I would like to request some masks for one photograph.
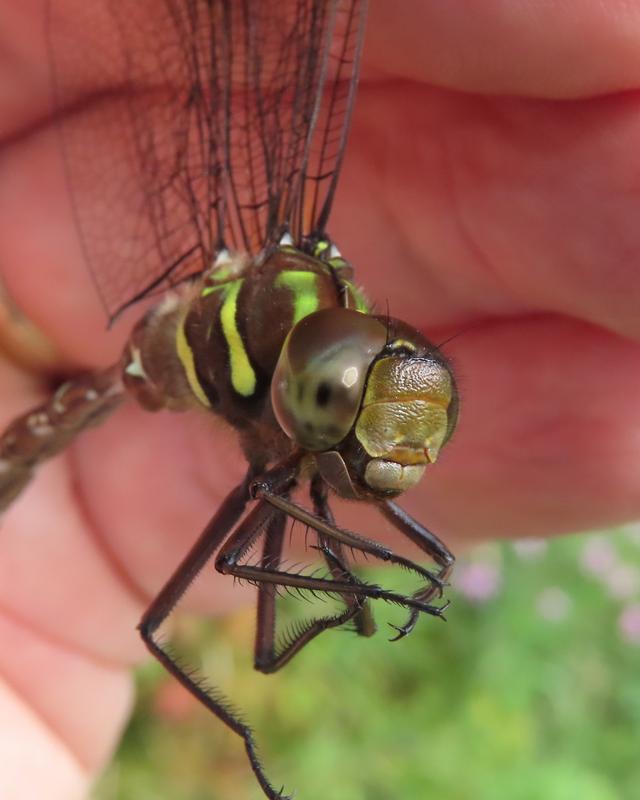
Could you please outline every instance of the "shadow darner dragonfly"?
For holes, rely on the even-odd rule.
[[[396,628],[396,639],[409,634],[422,613],[440,617],[445,607],[438,602],[454,561],[445,544],[397,506],[394,498],[415,485],[454,431],[457,414],[456,381],[444,356],[416,330],[399,320],[374,313],[327,231],[356,93],[366,14],[365,0],[243,0],[170,0],[87,3],[76,0],[50,0],[47,22],[61,141],[78,226],[87,263],[111,323],[132,304],[162,293],[134,328],[119,364],[107,370],[77,377],[62,385],[48,402],[17,419],[0,439],[0,505],[5,508],[29,481],[37,464],[64,449],[81,431],[101,421],[129,396],[148,410],[196,411],[220,416],[237,431],[248,466],[245,479],[230,493],[142,618],[139,629],[147,648],[194,696],[243,739],[252,768],[267,798],[285,797],[267,778],[257,755],[252,732],[218,693],[209,691],[164,648],[156,633],[195,577],[213,557],[217,570],[255,585],[258,590],[255,667],[265,673],[277,671],[321,632],[350,623],[361,636],[375,632],[370,600],[380,599],[406,608],[406,622]],[[437,569],[429,570],[375,541],[336,525],[330,507],[331,495],[376,505],[385,518],[435,561]],[[276,639],[276,597],[281,586],[341,598],[340,612],[308,621],[283,640]],[[327,568],[322,575],[289,569],[281,562],[286,520],[296,520],[317,533],[316,547]],[[353,571],[349,551],[403,567],[419,577],[422,587],[409,596],[366,582]],[[83,69],[96,72],[98,103],[78,114],[68,112]],[[89,48],[68,40],[64,19],[72,11],[83,16],[94,38]],[[309,486],[310,510],[290,497],[300,484]],[[92,146],[94,132],[110,131],[110,152]],[[245,557],[260,542],[263,554],[256,564]]]

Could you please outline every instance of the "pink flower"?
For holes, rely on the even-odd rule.
[[[635,603],[624,608],[618,620],[618,625],[621,636],[629,644],[640,645],[640,603]]]
[[[501,577],[497,565],[485,562],[477,562],[462,565],[456,570],[454,584],[458,591],[470,601],[476,603],[486,602],[498,593],[501,582]]]
[[[605,574],[609,572],[618,565],[618,555],[614,546],[605,537],[589,538],[582,551],[580,561],[584,571],[598,578],[602,578]]]

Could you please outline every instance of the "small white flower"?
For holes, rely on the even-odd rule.
[[[548,544],[546,540],[541,538],[528,538],[526,539],[515,540],[512,544],[513,549],[518,557],[523,560],[530,561],[537,560],[545,554],[548,548]]]
[[[550,622],[560,622],[566,619],[569,615],[573,606],[573,601],[566,591],[558,587],[547,587],[538,596],[536,600],[536,608],[540,616],[544,619]]]
[[[617,565],[606,574],[606,584],[608,593],[615,599],[625,600],[629,600],[635,596],[640,592],[640,570],[635,566],[628,564],[621,563]]]

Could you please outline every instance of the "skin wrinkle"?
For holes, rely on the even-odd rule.
[[[482,248],[478,239],[472,232],[472,225],[462,210],[462,203],[456,177],[455,162],[452,156],[452,145],[441,139],[442,166],[445,171],[447,179],[446,183],[451,211],[451,217],[462,240],[486,274],[490,276],[496,285],[501,285],[503,289],[509,289],[501,277],[499,269],[486,250]]]
[[[376,150],[370,154],[369,161],[376,164],[376,169],[372,174],[379,171],[381,175],[380,186],[376,190],[383,200],[382,207],[386,228],[394,232],[397,238],[394,242],[394,261],[398,263],[416,263],[424,261],[424,254],[420,251],[418,243],[408,227],[406,216],[402,213],[396,210],[396,204],[390,199],[393,195],[393,185],[389,187],[385,186],[385,177],[394,173],[387,165],[386,155],[394,146],[382,141]],[[408,81],[396,78],[385,78],[360,88],[361,92],[370,88],[375,92],[382,90],[396,91],[405,86],[414,85],[415,81]],[[446,290],[446,281],[441,279],[441,272],[436,270],[429,273],[430,288],[437,284],[439,291]],[[393,313],[389,297],[384,297],[387,316],[402,316],[401,312]],[[383,313],[373,300],[372,313]],[[442,151],[444,154],[445,148],[443,143]]]
[[[67,755],[72,763],[78,766],[80,772],[84,775],[87,782],[90,782],[95,771],[95,764],[84,763],[78,752],[75,752],[71,745],[62,734],[60,727],[55,725],[53,721],[48,719],[46,714],[39,708],[35,704],[28,701],[21,692],[19,685],[14,681],[12,681],[3,671],[2,676],[2,682],[13,691],[16,698],[27,707],[29,713],[34,716],[45,729],[51,732],[52,737],[57,743],[63,747]]]
[[[530,103],[520,100],[509,101],[502,116],[503,142],[517,142],[522,149],[525,160],[539,159],[543,170],[547,164],[559,164],[558,170],[564,167],[565,157],[578,163],[584,169],[585,159],[591,157],[606,162],[611,153],[611,129],[615,130],[620,120],[626,133],[629,123],[629,112],[638,107],[638,95],[633,92],[634,106],[617,96],[593,99],[575,100],[564,103],[542,101]],[[555,308],[559,313],[572,314],[576,311],[570,300],[571,295],[583,288],[583,278],[598,277],[597,265],[590,255],[592,243],[588,238],[582,247],[579,237],[568,243],[560,239],[558,243],[564,263],[571,269],[566,273],[574,284],[560,283],[558,298],[548,292],[540,297],[539,288],[533,282],[521,282],[520,287],[514,282],[510,288],[512,295],[523,293]],[[577,179],[575,187],[579,205],[577,213],[584,216],[583,196],[589,197],[601,190],[601,174],[596,171],[594,176],[589,173]],[[607,319],[601,306],[597,311],[583,305],[580,310],[584,318],[591,313],[590,321],[606,327]],[[536,137],[534,123],[548,107],[550,112],[549,123],[544,126],[543,137]],[[610,190],[617,202],[619,191],[617,174],[613,174],[604,188]],[[565,216],[570,230],[574,227],[573,209],[570,204],[558,211]],[[617,222],[612,214],[604,224],[601,216],[594,215],[594,227]],[[611,297],[609,276],[607,283],[607,297]],[[559,173],[556,179],[560,182],[564,180],[564,176]],[[619,273],[616,269],[608,271],[610,275]],[[594,196],[593,201],[597,205],[600,199]],[[546,212],[536,208],[538,214]],[[539,220],[533,219],[534,226]]]
[[[541,149],[533,133],[531,138],[525,126],[530,116],[527,106],[537,117],[539,111],[544,111],[544,107],[538,102],[528,103],[524,101],[507,101],[503,106],[504,112],[497,117],[498,129],[502,128],[501,139],[507,143],[514,141],[523,146],[526,158],[532,153],[534,158],[548,159],[549,145]],[[575,144],[576,127],[584,116],[588,124],[594,111],[597,113],[602,103],[606,103],[608,112],[613,104],[618,105],[618,98],[609,98],[601,101],[576,101],[557,107],[557,113],[552,108],[553,117],[552,128],[546,127],[545,133],[554,135],[559,148],[567,148],[570,156],[576,152]],[[574,265],[574,269],[578,269],[581,262],[578,240],[572,244],[568,255]],[[589,150],[593,150],[600,141],[601,134],[592,132],[584,144]],[[522,296],[528,285],[519,286],[512,280],[508,285],[511,296]],[[569,286],[564,287],[556,310],[564,312],[570,311],[563,299],[569,291]],[[607,135],[602,141],[605,159],[610,146]],[[529,289],[528,297],[535,299],[536,287],[532,285]],[[549,303],[554,301],[550,295],[539,299]],[[503,270],[503,277],[506,282],[510,273]],[[557,160],[561,160],[561,156],[556,152],[553,157]],[[567,208],[566,213],[571,215],[571,208]],[[593,320],[602,324],[602,318]],[[617,184],[612,187],[618,193]],[[627,105],[623,112],[629,110]],[[595,270],[595,264],[590,270]],[[580,156],[581,161],[585,156]],[[593,107],[594,102],[598,105]]]
[[[509,280],[508,272],[499,268],[499,262],[481,242],[483,231],[475,229],[471,221],[476,208],[472,206],[470,215],[464,211],[464,190],[470,187],[472,193],[476,193],[478,182],[477,175],[478,167],[477,163],[470,165],[466,159],[466,146],[469,142],[468,137],[458,142],[454,135],[442,148],[442,164],[448,179],[446,184],[451,212],[450,216],[455,224],[458,234],[472,256],[470,260],[489,278],[496,296],[503,299],[493,310],[483,307],[477,310],[469,309],[471,314],[490,314],[500,317],[514,315],[512,310],[507,311],[503,306],[507,298],[512,298],[514,294],[513,282]],[[479,98],[469,97],[476,107],[472,116],[472,126],[481,125],[481,137],[486,136],[486,129],[492,131],[513,123],[507,111],[509,100],[503,102],[497,98]],[[483,162],[480,168],[487,172]],[[528,303],[523,307],[531,309],[531,305]]]
[[[5,609],[0,609],[0,615],[12,625],[24,631],[39,643],[53,648],[63,653],[69,653],[73,659],[79,658],[97,667],[102,671],[106,670],[120,674],[124,673],[129,674],[130,665],[111,661],[101,658],[85,649],[69,645],[62,640],[33,625],[30,621],[24,620],[18,615]],[[38,702],[31,702],[24,696],[20,683],[16,680],[12,680],[6,668],[0,674],[4,684],[14,690],[14,694],[52,735],[55,741],[64,747],[72,761],[79,766],[87,781],[91,781],[96,769],[95,760],[81,758],[79,748],[73,748],[72,739],[63,734],[64,726],[55,723]]]
[[[126,662],[102,657],[89,649],[70,644],[64,639],[53,634],[49,631],[34,624],[32,620],[22,617],[11,610],[0,606],[0,615],[16,625],[26,630],[39,640],[61,651],[79,656],[101,668],[106,668],[110,670],[116,670],[129,669],[131,665]]]
[[[390,193],[384,185],[386,176],[390,173],[387,164],[386,154],[388,150],[386,143],[380,141],[375,151],[368,157],[379,165],[379,172],[381,176],[379,193],[386,201],[383,205],[384,220],[390,230],[404,231],[402,217],[395,213],[395,205],[388,200]],[[411,243],[411,238],[406,234],[399,238],[398,244],[399,248],[397,257],[398,261],[415,260],[415,253]],[[388,306],[389,302],[388,298],[383,298],[387,308],[387,314],[389,314]],[[373,313],[382,313],[378,308],[372,307]]]
[[[2,670],[2,682],[11,689],[18,701],[27,706],[30,711],[43,725],[47,730],[51,731],[53,738],[64,747],[73,762],[78,765],[89,781],[95,772],[95,764],[84,762],[79,753],[62,733],[63,726],[55,724],[54,720],[50,719],[37,701],[24,694],[22,688],[17,681],[10,679],[7,670]],[[70,647],[62,640],[33,625],[29,620],[22,619],[17,615],[2,608],[0,614],[12,624],[16,625],[42,642],[74,657],[80,657],[99,667],[120,672],[128,670],[128,665],[113,663],[91,654],[88,649],[77,646]]]
[[[439,166],[445,173],[445,178],[444,187],[451,201],[455,201],[455,195],[453,183],[453,172],[449,157],[449,149],[445,137],[438,134],[437,137],[438,150],[440,155],[439,162]],[[431,273],[431,284],[437,282],[441,288],[446,288],[446,284],[445,280],[440,279],[440,275],[444,276],[444,271],[434,270]],[[394,220],[396,229],[401,230],[407,230],[407,223],[402,214],[398,214]],[[408,251],[412,252],[415,260],[422,260],[422,254],[418,253],[417,249],[414,244],[414,248],[407,247]],[[454,213],[452,216],[454,222],[458,222],[458,216]],[[408,230],[405,237],[410,240],[410,234]],[[453,211],[458,210],[453,205]]]
[[[576,460],[576,451],[584,444],[587,460],[593,449],[591,443],[599,438],[576,435],[583,431],[593,431],[597,434],[609,420],[612,410],[608,405],[592,408],[589,404],[588,386],[577,398],[577,402],[570,408],[563,402],[562,387],[557,387],[559,403],[546,406],[546,416],[536,416],[534,408],[527,408],[527,394],[525,389],[521,410],[522,418],[528,421],[526,428],[509,430],[506,435],[497,439],[494,446],[495,452],[499,455],[501,451],[509,454],[513,453],[525,463],[533,463],[531,453],[535,453],[541,468],[548,469],[549,464],[569,459],[569,463]],[[606,346],[617,339],[622,345],[632,346],[626,337],[585,321],[568,319],[566,315],[554,314],[533,314],[525,319],[535,322],[554,321],[571,324],[578,333],[582,328],[590,329],[592,335],[600,338],[602,343],[590,344],[592,351],[599,346],[602,350],[601,358],[606,358]],[[551,391],[555,386],[554,374],[546,375],[545,359],[535,359],[530,362],[531,384],[541,384]],[[545,450],[535,450],[536,441],[545,441]],[[617,439],[612,453],[621,455]],[[501,418],[502,412],[498,405],[496,417]]]
[[[443,204],[447,210],[447,224],[451,224],[466,246],[464,253],[455,253],[454,260],[469,261],[468,255],[476,256],[486,275],[490,276],[493,292],[499,287],[504,291],[497,293],[497,299],[490,300],[492,307],[478,306],[479,296],[475,295],[473,304],[461,297],[457,299],[466,310],[457,322],[461,323],[469,319],[476,319],[479,315],[511,313],[504,311],[505,303],[512,293],[505,274],[501,275],[486,251],[481,248],[477,237],[472,234],[470,225],[466,223],[458,200],[460,193],[456,188],[465,175],[454,168],[454,150],[461,147],[455,140],[455,127],[448,122],[444,134],[440,135],[440,128],[433,126],[429,129],[429,153],[425,158],[422,173],[429,175],[429,165],[436,161],[438,173],[433,177],[438,190],[449,201]],[[394,224],[388,228],[394,231],[402,248],[402,260],[407,264],[424,264],[430,257],[421,241],[415,237],[414,218],[406,214],[406,209],[396,209],[395,204],[389,199],[392,193],[383,186],[379,192],[389,219]],[[441,100],[450,107],[447,96],[437,87],[420,86],[417,82],[398,79],[386,79],[368,87],[379,97],[381,92],[402,94],[403,88],[410,99],[410,105],[420,101],[422,88],[436,92],[436,103]],[[426,276],[432,294],[441,295],[455,295],[460,290],[451,281],[451,276],[445,268],[429,270]],[[489,101],[483,98],[477,101],[470,95],[468,100],[480,105],[484,110],[490,107]],[[374,151],[368,161],[379,171],[379,157]],[[459,114],[458,108],[447,108],[443,115]],[[432,223],[433,227],[439,227],[440,223],[435,217]],[[438,150],[437,157],[432,154],[434,142]],[[394,173],[392,169],[382,170],[382,175]],[[468,292],[466,284],[461,291]],[[450,239],[454,237],[451,233],[447,233]],[[379,148],[385,153],[388,148]],[[460,92],[461,97],[467,93]]]
[[[0,136],[0,158],[4,157],[7,152],[13,147],[19,145],[33,136],[38,134],[42,129],[46,129],[50,124],[50,119],[47,117],[41,117],[33,122],[26,123]]]
[[[451,90],[566,98],[608,93],[626,88],[634,80],[640,79],[640,66],[637,54],[640,29],[640,15],[637,3],[628,3],[623,0],[584,0],[570,3],[544,2],[515,3],[510,0],[485,0],[480,16],[477,1],[462,0],[450,5],[437,0],[405,0],[406,14],[400,17],[395,13],[396,3],[391,0],[378,0],[371,3],[369,44],[375,56],[375,67],[387,74],[408,74],[421,80],[431,80]],[[405,41],[405,47],[392,46],[400,41]],[[575,69],[567,69],[566,64],[575,65]],[[365,65],[369,56],[365,47]]]

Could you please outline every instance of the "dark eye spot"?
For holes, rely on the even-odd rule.
[[[317,406],[321,407],[325,407],[329,402],[331,397],[331,387],[325,382],[321,382],[318,387],[316,393],[316,402]]]

